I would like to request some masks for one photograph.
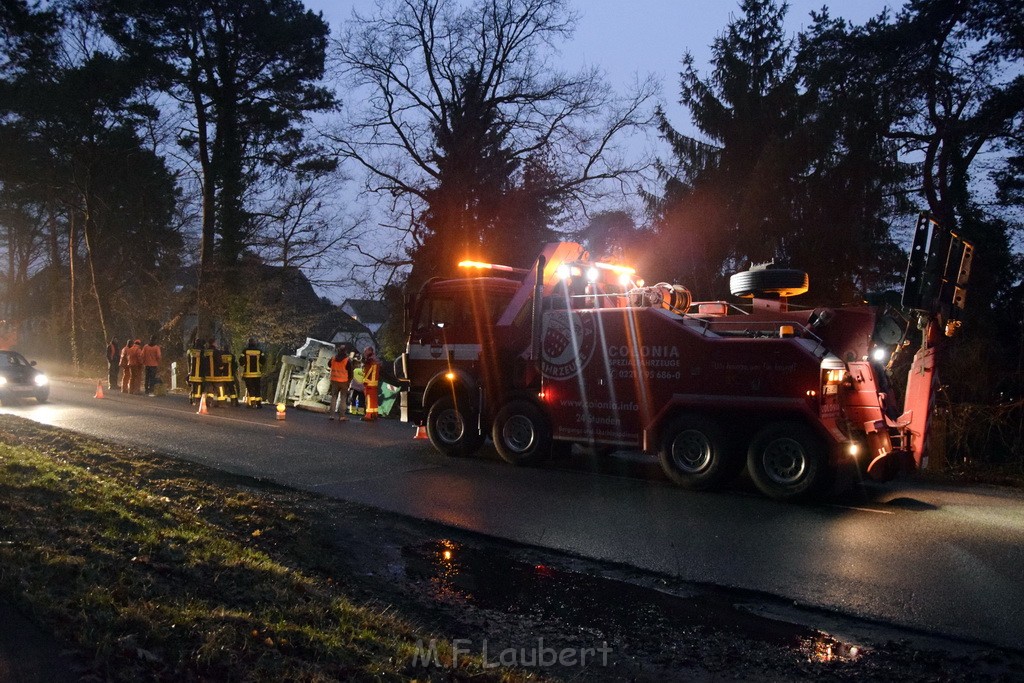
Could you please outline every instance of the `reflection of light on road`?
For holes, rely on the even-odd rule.
[[[435,574],[430,581],[436,595],[440,598],[457,598],[464,597],[462,591],[455,584],[460,573],[460,566],[454,559],[455,553],[459,548],[459,544],[448,539],[442,539],[437,542],[438,550],[434,556],[435,562]]]
[[[989,527],[1003,531],[1018,532],[1024,531],[1024,515],[1020,514],[1016,506],[1005,506],[984,507],[976,505],[954,505],[948,504],[943,506],[944,512],[954,519],[964,522],[968,522],[974,525]]]
[[[67,415],[68,408],[48,403],[31,405],[27,402],[22,405],[5,408],[2,412],[5,414],[13,415],[52,425],[54,421]]]
[[[62,416],[67,412],[67,408],[59,408],[56,406],[48,404],[44,404],[36,407],[32,412],[33,419],[41,420],[48,423]]]
[[[892,515],[896,513],[889,510],[883,510],[853,506],[833,504],[831,507],[842,509],[871,513],[887,515]]]

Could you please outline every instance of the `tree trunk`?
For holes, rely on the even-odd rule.
[[[14,290],[15,262],[15,255],[16,251],[15,246],[15,232],[14,223],[12,220],[7,227],[7,240],[8,258],[6,279],[7,283],[6,287],[7,297],[3,305],[3,317],[8,320],[11,319],[15,307],[13,294]]]
[[[94,256],[91,241],[91,234],[95,231],[89,230],[93,223],[91,194],[87,192],[85,198],[85,210],[83,231],[92,292],[97,308],[103,341],[110,339],[105,322],[104,307],[97,283]]]
[[[73,210],[69,212],[69,242],[68,246],[69,266],[69,286],[70,340],[72,366],[77,370],[80,364],[79,353],[79,345],[77,323],[76,296],[75,251],[76,231],[76,214]]]
[[[58,311],[62,309],[59,294],[61,287],[60,269],[62,260],[61,255],[57,222],[54,210],[50,208],[48,217],[49,237],[48,243],[50,254],[50,271],[51,313],[56,316]]]
[[[211,159],[208,126],[209,122],[198,77],[194,77],[192,83],[192,94],[196,113],[198,152],[201,172],[202,194],[202,217],[199,272],[197,279],[195,298],[197,317],[196,335],[202,339],[212,335],[213,328],[209,305],[203,294],[212,284],[214,265],[216,190],[216,177]]]

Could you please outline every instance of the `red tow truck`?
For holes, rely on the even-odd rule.
[[[959,328],[974,247],[923,214],[918,221],[900,307],[856,306],[797,310],[788,299],[808,290],[806,273],[762,266],[731,276],[730,293],[751,300],[745,307],[725,301],[695,302],[685,287],[663,283],[646,286],[628,266],[591,260],[582,245],[567,242],[548,244],[530,270],[470,261],[462,263],[474,276],[428,281],[408,304],[408,347],[396,363],[396,373],[405,384],[402,418],[424,424],[434,448],[453,457],[473,454],[489,435],[503,460],[520,465],[538,462],[577,443],[599,450],[635,449],[658,454],[665,475],[689,489],[712,489],[746,469],[757,488],[774,499],[793,500],[833,490],[835,475],[845,469],[883,481],[926,462],[929,420],[937,382],[935,371],[943,341]],[[904,351],[915,333],[920,335],[901,410],[877,354]]]

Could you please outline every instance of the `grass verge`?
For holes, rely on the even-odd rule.
[[[89,674],[109,680],[333,680],[380,680],[429,679],[518,680],[516,672],[484,670],[480,662],[460,657],[458,669],[413,667],[418,640],[429,637],[378,608],[357,604],[346,596],[344,576],[334,576],[337,566],[309,524],[299,502],[304,494],[253,486],[252,482],[180,461],[137,452],[9,416],[0,416],[0,594],[85,654]],[[437,639],[441,662],[449,666],[452,658],[442,639]]]

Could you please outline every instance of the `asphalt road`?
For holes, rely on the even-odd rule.
[[[771,502],[741,485],[726,492],[694,493],[677,489],[665,480],[653,461],[638,455],[619,454],[601,459],[578,454],[539,468],[515,468],[501,462],[490,448],[474,458],[451,459],[434,452],[427,441],[413,440],[414,428],[398,421],[330,423],[324,415],[289,409],[286,420],[277,422],[272,405],[260,410],[220,407],[201,417],[178,395],[157,398],[109,394],[102,400],[94,399],[95,384],[55,381],[49,404],[38,405],[32,400],[2,410],[37,421],[177,456],[218,468],[499,537],[675,575],[686,580],[761,591],[811,605],[933,633],[1024,650],[1024,492],[994,487],[950,488],[904,483],[869,488],[865,494],[830,505],[795,505]]]

